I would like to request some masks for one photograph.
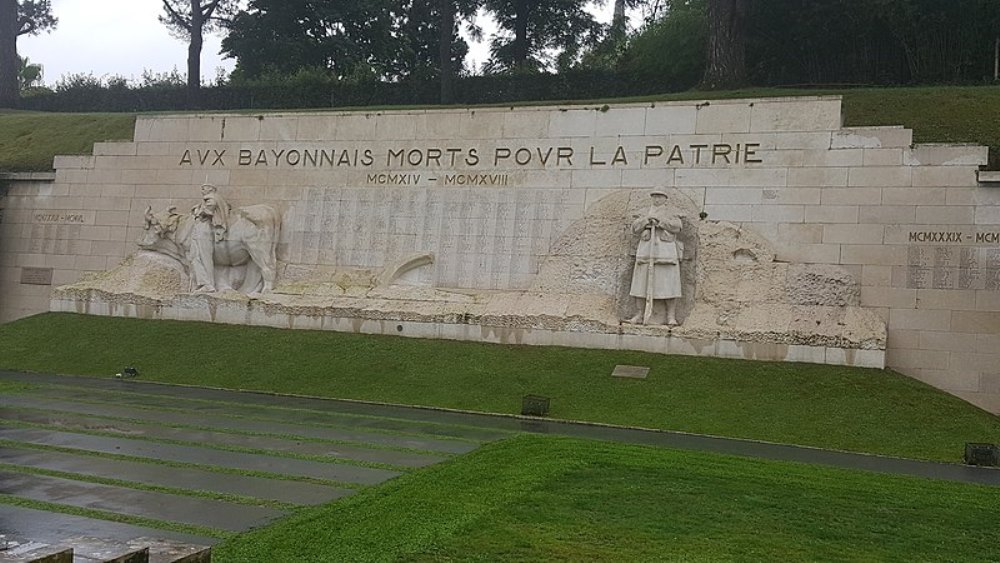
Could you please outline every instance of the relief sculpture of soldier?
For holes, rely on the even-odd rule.
[[[216,292],[214,255],[216,251],[216,244],[226,240],[229,228],[229,216],[232,208],[214,185],[202,185],[202,201],[191,210],[196,222],[192,231],[188,258],[191,265],[195,293],[211,293]]]
[[[651,206],[633,218],[632,229],[639,238],[630,292],[640,305],[638,313],[628,321],[637,324],[665,324],[653,320],[655,300],[663,300],[666,304],[666,325],[677,326],[676,303],[682,295],[680,264],[683,257],[683,244],[677,238],[683,227],[683,215],[678,214],[668,206],[668,195],[661,191],[653,191],[651,195]]]

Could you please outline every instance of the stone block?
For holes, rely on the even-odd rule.
[[[804,221],[805,215],[804,205],[753,205],[751,208],[751,222],[774,223],[800,223]]]
[[[260,127],[261,119],[257,116],[224,116],[220,134],[221,140],[235,142],[251,142],[260,140]]]
[[[847,187],[849,168],[799,168],[793,167],[788,170],[787,177],[787,185],[790,187],[800,186],[813,187]]]
[[[779,132],[773,134],[773,141],[776,152],[791,151],[796,151],[800,152],[800,161],[810,154],[817,152],[829,152],[831,141],[831,134],[828,130],[824,132]],[[789,164],[795,166],[800,165],[800,162],[794,162]]]
[[[826,149],[803,150],[800,166],[807,167],[856,167],[863,166],[863,149],[838,149],[836,150]]]
[[[903,329],[889,329],[887,332],[887,347],[891,349],[900,348],[920,349],[920,335],[924,331]]]
[[[795,204],[811,206],[815,206],[821,204],[821,196],[822,192],[821,188],[815,187],[798,187],[792,188],[775,187],[763,189],[762,196],[762,203],[791,205]]]
[[[878,244],[842,244],[841,249],[841,257],[840,264],[879,265],[888,266],[905,265],[907,261],[906,246],[886,246]]]
[[[914,369],[927,369],[944,370],[948,368],[948,360],[949,354],[940,351],[913,349],[905,349],[894,348],[886,350],[886,365],[891,368]]]
[[[187,118],[153,117],[140,117],[136,119],[134,141],[138,143],[149,141],[168,142],[178,141],[184,142],[189,140],[191,119]]]
[[[985,166],[988,162],[989,147],[976,145],[936,144],[917,144],[911,149],[904,152],[904,164],[911,166]]]
[[[878,167],[851,168],[849,172],[848,186],[867,187],[893,187],[912,186],[912,181],[911,174],[915,171],[909,167],[893,166]]]
[[[593,137],[596,132],[596,110],[585,109],[561,109],[550,114],[548,133],[549,137],[563,137],[567,138],[580,137]]]
[[[866,166],[899,166],[903,164],[903,153],[904,149],[898,148],[892,148],[888,149],[864,149],[863,156],[863,164]]]
[[[975,207],[971,206],[920,206],[915,209],[914,224],[945,224],[954,225],[973,224],[975,217]],[[899,221],[902,223],[909,221]]]
[[[665,135],[680,135],[696,133],[696,126],[699,113],[696,107],[688,104],[674,105],[657,105],[646,109],[645,134],[658,136]]]
[[[864,127],[862,128],[847,128],[834,132],[831,147],[835,149],[848,148],[864,148],[868,149],[887,148],[906,148],[912,145],[912,130],[899,127]]]
[[[63,169],[79,169],[84,170],[93,169],[95,162],[95,156],[72,156],[56,155],[53,160],[53,168],[58,170]]]
[[[974,291],[967,290],[918,289],[917,292],[917,309],[924,309],[976,310],[976,297]]]
[[[188,140],[195,142],[219,142],[223,140],[223,129],[226,123],[226,118],[221,116],[191,116],[190,120]]]
[[[817,206],[805,206],[805,222],[810,223],[858,223],[859,219],[859,205],[829,205],[826,204]]]
[[[946,205],[946,190],[942,188],[910,187],[887,187],[882,189],[882,204],[887,205]]]
[[[745,101],[729,101],[713,100],[697,105],[698,111],[696,125],[696,133],[702,134],[711,133],[745,133],[750,132],[750,116],[753,108],[751,104]]]
[[[859,205],[879,205],[885,203],[882,199],[882,189],[873,187],[868,188],[822,188],[821,197],[821,202],[824,207],[830,205],[834,206]]]
[[[917,290],[911,289],[884,287],[863,286],[861,289],[861,306],[882,307],[911,309],[916,306],[916,294]]]
[[[952,205],[959,206],[974,206],[978,204],[978,195],[984,192],[976,187],[951,187],[945,190],[946,194],[946,204],[950,206]]]
[[[733,188],[721,187],[706,188],[705,197],[705,204],[717,205],[760,204],[762,201],[763,188],[743,187],[735,187]]]
[[[532,111],[530,112],[512,112],[504,114],[503,133],[503,137],[507,139],[541,139],[546,136],[549,128],[549,112]]]
[[[980,373],[969,371],[957,371],[953,368],[949,369],[942,368],[934,369],[920,369],[919,367],[912,372],[907,374],[921,381],[942,390],[953,391],[978,391],[980,382]],[[951,354],[941,354],[942,357],[955,356]]]
[[[1000,206],[983,206],[977,208],[975,212],[975,225],[1000,225]]]
[[[859,223],[882,224],[888,224],[913,223],[916,215],[916,207],[912,206],[897,205],[895,206],[860,206]]]
[[[753,105],[751,113],[750,132],[835,130],[841,127],[841,103],[839,99],[801,101],[784,100],[775,102],[763,101],[756,101]]]
[[[937,187],[958,186],[973,187],[977,185],[976,168],[972,167],[944,166],[934,167],[920,166],[922,167],[912,167],[912,185],[916,187]]]
[[[93,154],[95,157],[102,156],[135,156],[137,145],[131,142],[100,142],[93,145]]]
[[[823,242],[829,244],[841,244],[880,245],[883,243],[884,233],[884,227],[881,225],[863,224],[848,224],[844,225],[832,224],[826,224],[824,228]]]
[[[595,132],[597,136],[609,136],[613,137],[626,136],[635,136],[644,135],[647,109],[643,107],[633,108],[613,108],[607,111],[598,111],[595,116]]]
[[[826,363],[826,348],[819,346],[789,345],[785,361],[794,362],[817,363]]]
[[[300,118],[296,116],[282,115],[264,115],[260,121],[259,140],[263,142],[272,141],[293,141],[297,139],[297,131]],[[307,116],[302,119],[312,119]]]
[[[953,313],[949,310],[943,310],[891,309],[889,323],[889,329],[925,330],[930,331],[944,331],[955,330],[953,326],[953,318],[965,313],[960,312]]]
[[[962,308],[969,309],[975,308],[974,310],[1000,312],[1000,291],[992,290],[975,290],[975,302],[974,307],[964,307]],[[970,294],[973,292],[962,292],[966,294]]]
[[[927,350],[935,350],[966,353],[975,353],[978,351],[976,337],[965,334],[958,334],[949,332],[927,331],[921,331],[919,334],[919,348]]]

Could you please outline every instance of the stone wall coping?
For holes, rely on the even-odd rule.
[[[1000,186],[1000,171],[978,171],[978,181],[980,184],[984,184]]]
[[[507,113],[512,110],[528,112],[539,112],[581,110],[600,111],[606,109],[624,109],[713,105],[740,105],[750,103],[790,103],[842,101],[842,95],[823,95],[819,96],[779,96],[751,98],[673,100],[634,102],[588,102],[576,104],[568,103],[545,105],[500,105],[453,107],[418,109],[373,109],[362,107],[350,109],[325,109],[294,111],[209,112],[195,113],[169,113],[146,116],[139,115],[137,120],[154,120],[166,118],[206,118],[259,117],[277,118],[309,116],[377,115],[419,115],[431,113],[441,114],[446,113],[456,114],[477,113]]]
[[[0,172],[0,180],[15,181],[51,182],[54,182],[56,178],[56,172]]]

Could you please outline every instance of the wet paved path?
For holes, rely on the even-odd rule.
[[[480,444],[510,436],[511,430],[358,410],[346,403],[274,397],[259,394],[202,390],[136,382],[0,372],[0,380],[31,383],[26,390],[0,396],[0,494],[9,501],[0,501],[0,535],[26,545],[55,545],[84,537],[125,544],[139,537],[155,541],[210,545],[226,534],[264,525],[302,506],[321,504],[352,494],[357,490],[476,449]],[[190,533],[168,532],[148,525],[156,522]],[[133,524],[105,520],[122,517]]]
[[[331,400],[173,386],[135,381],[0,372],[0,380],[32,384],[26,391],[0,397],[0,494],[52,504],[104,511],[191,526],[208,533],[191,541],[210,543],[215,532],[244,530],[273,520],[298,506],[327,502],[401,474],[476,449],[480,444],[524,431],[797,462],[1000,486],[1000,470],[909,460],[687,434]],[[34,541],[92,529],[110,538],[143,532],[147,536],[175,539],[179,536],[96,519],[62,515],[46,521],[37,510],[0,504],[0,534],[34,536]]]

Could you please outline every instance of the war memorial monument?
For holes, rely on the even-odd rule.
[[[844,128],[837,96],[577,106],[230,115],[140,116],[133,141],[98,143],[93,155],[56,157],[54,177],[25,178],[12,184],[0,230],[0,322],[48,310],[155,319],[172,319],[517,344],[639,350],[662,353],[892,368],[994,412],[1000,412],[1000,189],[990,186],[985,146],[913,145],[911,131],[901,127]]]

